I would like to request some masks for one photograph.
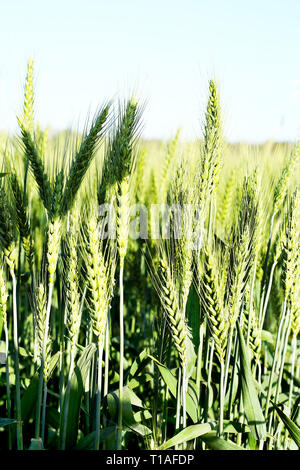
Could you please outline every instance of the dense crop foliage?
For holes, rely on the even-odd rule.
[[[223,140],[221,113],[216,83],[210,80],[202,140],[181,144],[179,131],[169,142],[145,142],[141,140],[142,108],[134,97],[122,104],[107,103],[101,107],[82,136],[65,133],[50,136],[37,125],[34,110],[33,64],[30,60],[26,79],[24,104],[18,120],[20,132],[16,137],[0,135],[0,448],[5,449],[227,449],[293,449],[300,446],[299,390],[300,382],[299,344],[300,316],[300,213],[299,173],[300,146],[268,143],[261,146],[229,145]]]

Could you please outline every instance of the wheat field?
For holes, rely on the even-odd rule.
[[[52,134],[39,126],[37,118],[38,103],[34,100],[34,64],[30,59],[26,75],[24,101],[17,118],[19,129],[17,135],[0,134],[0,449],[97,450],[145,449],[158,450],[286,450],[300,447],[299,389],[300,385],[299,339],[300,323],[300,210],[299,175],[300,146],[295,143],[266,142],[262,145],[228,144],[222,135],[222,115],[217,84],[213,79],[208,84],[205,114],[198,141],[183,142],[179,131],[166,142],[142,140],[143,106],[134,96],[123,102],[104,103],[82,133],[63,132]]]

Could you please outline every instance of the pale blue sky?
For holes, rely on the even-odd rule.
[[[105,99],[125,95],[134,90],[147,102],[144,117],[144,137],[169,138],[180,125],[186,138],[200,135],[202,118],[207,94],[207,80],[214,75],[220,86],[223,110],[225,136],[230,140],[262,141],[271,138],[279,140],[300,138],[300,0],[84,0],[25,0],[0,0],[0,129],[7,128],[14,130],[16,121],[15,116],[22,104],[23,85],[27,61],[30,56],[34,57],[36,73],[37,116],[42,125],[60,129],[71,125],[75,127]]]

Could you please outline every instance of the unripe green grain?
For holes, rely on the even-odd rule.
[[[15,204],[16,217],[19,231],[24,250],[30,266],[32,268],[34,260],[34,251],[30,228],[29,219],[27,212],[26,204],[26,200],[24,200],[23,192],[17,178],[14,173],[11,177],[11,186]]]
[[[56,270],[59,253],[62,226],[62,222],[59,217],[49,222],[48,231],[47,255],[48,269],[48,273],[49,277],[47,282],[52,285],[54,281],[55,272]]]

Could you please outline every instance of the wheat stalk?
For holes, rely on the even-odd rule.
[[[100,411],[102,382],[102,359],[104,338],[108,317],[108,313],[113,293],[115,266],[115,254],[114,247],[107,246],[107,251],[104,250],[103,243],[99,229],[96,212],[92,211],[86,224],[86,230],[85,237],[86,241],[85,254],[84,254],[88,284],[90,305],[89,303],[89,309],[92,327],[93,332],[97,340],[98,360],[97,392],[96,395],[96,427],[94,447],[98,451],[100,442]]]

